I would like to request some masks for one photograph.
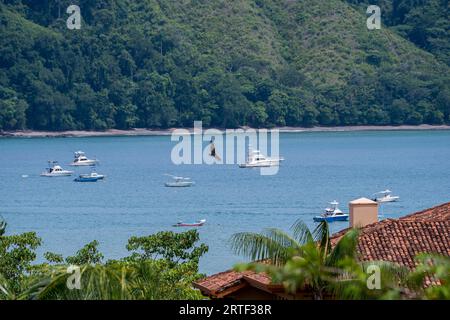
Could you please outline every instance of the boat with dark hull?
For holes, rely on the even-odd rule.
[[[203,226],[206,222],[205,218],[196,222],[189,223],[181,222],[177,222],[179,223],[172,225],[175,227],[196,227]]]

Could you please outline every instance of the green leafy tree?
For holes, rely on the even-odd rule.
[[[256,9],[251,7],[251,1],[238,0],[225,4],[218,0],[212,0],[205,4],[196,0],[183,7],[175,3],[107,1],[79,1],[83,16],[82,30],[67,30],[64,17],[68,1],[34,1],[13,0],[0,3],[0,130],[106,130],[111,128],[126,129],[135,127],[166,128],[177,126],[192,126],[193,121],[202,120],[205,126],[223,127],[254,126],[261,127],[284,126],[316,126],[431,124],[450,123],[449,100],[449,56],[448,6],[441,0],[414,2],[408,0],[378,1],[383,10],[384,33],[361,32],[360,21],[364,21],[367,2],[360,0],[346,0],[291,1],[287,4],[271,0],[259,1]],[[319,12],[341,12],[340,23]],[[232,15],[223,14],[224,10],[237,13]],[[349,3],[358,10],[350,9]]]
[[[10,99],[0,100],[0,130],[20,130],[26,128],[26,112],[28,105],[26,101],[16,97]]]
[[[173,265],[185,262],[193,261],[197,263],[202,255],[208,251],[208,248],[205,244],[195,245],[199,238],[199,233],[195,230],[191,230],[181,233],[177,233],[169,231],[163,231],[152,235],[140,237],[131,237],[128,242],[127,246],[127,250],[132,251],[131,256],[127,258],[132,261],[149,260],[163,259],[170,262]]]
[[[97,240],[94,240],[86,245],[76,253],[76,255],[66,258],[66,263],[74,265],[84,265],[91,264],[93,265],[101,263],[104,257],[102,253],[98,251],[98,246],[99,244]]]
[[[194,246],[198,239],[198,233],[193,230],[183,233],[162,232],[146,237],[132,237],[129,242],[130,250],[134,251],[132,256],[119,260],[110,260],[103,264],[103,256],[98,250],[98,241],[93,241],[82,248],[74,255],[64,259],[62,255],[47,252],[43,254],[49,263],[32,264],[36,257],[34,251],[40,243],[40,239],[32,233],[15,236],[0,236],[0,299],[68,299],[72,300],[113,299],[141,300],[146,299],[202,299],[200,292],[192,288],[192,283],[203,276],[197,272],[199,259],[207,250],[206,245]],[[81,285],[80,289],[70,289],[67,283],[73,280],[67,270],[70,265],[79,266]]]
[[[9,293],[14,294],[20,292],[25,282],[28,270],[31,270],[32,264],[36,257],[35,249],[41,244],[41,239],[33,232],[16,235],[5,236],[5,235],[0,236],[0,275],[9,282]]]

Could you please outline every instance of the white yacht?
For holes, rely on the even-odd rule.
[[[41,173],[41,176],[46,177],[52,177],[71,176],[73,173],[73,171],[64,170],[58,163],[57,161],[49,161],[49,166],[46,170],[45,172]]]
[[[98,160],[94,159],[88,159],[83,151],[78,151],[74,153],[74,161],[69,165],[74,166],[94,166],[97,164]]]
[[[393,196],[391,195],[392,191],[387,189],[388,190],[381,191],[374,194],[374,196],[375,196],[373,200],[379,203],[392,202],[398,201],[400,197],[398,196]]]
[[[267,157],[260,152],[259,150],[255,150],[250,147],[252,146],[249,146],[248,151],[247,158],[245,163],[238,166],[241,168],[249,168],[264,167],[279,166],[280,162],[284,160],[285,159],[281,157],[275,158],[271,157]]]
[[[168,174],[165,175],[172,177],[173,181],[167,182],[165,184],[166,187],[190,187],[195,183],[189,179],[191,178],[179,177],[181,176],[175,176]]]

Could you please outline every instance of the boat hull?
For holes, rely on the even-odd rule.
[[[86,175],[80,175],[80,178],[87,179],[93,178],[98,180],[102,180],[107,176],[102,175],[98,175],[92,176],[88,174]]]
[[[98,182],[96,181],[101,180],[100,178],[84,177],[79,177],[73,180],[76,182]]]
[[[374,200],[379,203],[395,202],[399,200],[399,197],[397,196],[393,196],[395,197],[385,198],[381,198]]]
[[[74,173],[72,172],[66,172],[62,173],[55,174],[47,173],[43,173],[39,176],[44,177],[65,177],[70,176]]]
[[[340,216],[331,216],[327,217],[321,216],[317,216],[312,219],[316,222],[328,221],[326,222],[343,221],[347,221],[349,217],[348,215],[344,215]]]
[[[71,163],[68,165],[73,166],[80,166],[78,167],[85,166],[95,166],[97,162],[98,161],[92,160],[90,161],[81,162],[75,163]]]
[[[248,163],[240,164],[239,167],[242,168],[254,168],[269,167],[278,166],[280,165],[280,161],[270,161],[270,162],[252,163]]]
[[[177,227],[197,227],[202,226],[205,224],[203,223],[198,223],[198,224],[196,223],[192,224],[186,223],[182,223],[180,224],[176,224],[172,226]]]
[[[191,223],[179,222],[178,223],[173,225],[175,227],[198,227],[203,226],[206,222],[206,220],[204,219],[199,221]]]
[[[166,185],[164,186],[169,187],[190,187],[194,184],[191,182],[186,182],[178,183],[172,182],[174,183],[168,182],[164,184]]]

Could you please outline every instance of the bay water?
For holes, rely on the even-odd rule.
[[[380,219],[394,218],[450,201],[450,131],[437,131],[298,132],[280,134],[280,153],[285,159],[276,175],[263,177],[257,169],[241,169],[236,165],[174,165],[169,157],[175,144],[168,136],[61,138],[0,138],[0,213],[8,223],[7,234],[35,231],[44,241],[38,252],[38,261],[43,261],[42,255],[46,250],[71,256],[85,244],[95,239],[100,242],[100,249],[107,259],[125,257],[128,253],[125,247],[130,236],[141,236],[165,230],[180,232],[188,229],[172,227],[175,222],[207,219],[206,225],[198,228],[201,241],[209,246],[209,251],[200,261],[200,271],[209,274],[226,270],[246,259],[234,255],[230,249],[229,240],[232,234],[245,231],[258,232],[266,228],[279,228],[287,231],[297,219],[301,219],[314,229],[313,217],[321,213],[330,201],[338,200],[342,210],[348,212],[348,202],[359,197],[370,197],[375,192],[389,188],[401,198],[399,202],[380,205]],[[73,170],[68,165],[76,150],[84,150],[89,157],[101,160],[96,172],[107,175],[107,180],[95,183],[74,183],[73,177],[45,178],[39,176],[46,166],[46,160],[58,160],[65,169]],[[190,188],[165,188],[164,183],[169,179],[165,173],[190,177],[196,184]],[[335,222],[330,225],[333,232],[347,227],[349,222]],[[85,173],[89,169],[76,169],[77,173]]]

